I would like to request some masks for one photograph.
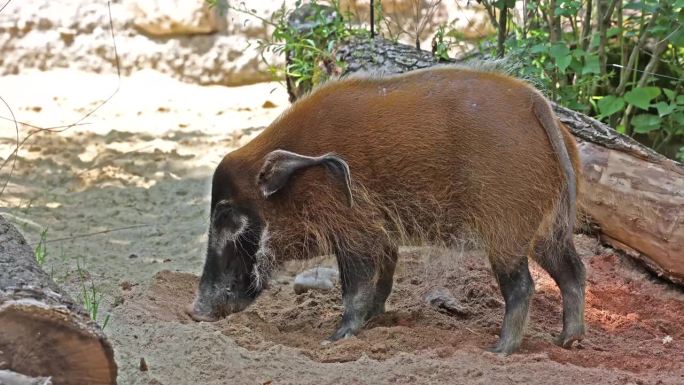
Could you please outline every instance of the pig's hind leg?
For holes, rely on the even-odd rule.
[[[527,257],[499,257],[490,254],[490,262],[505,302],[505,313],[499,339],[496,345],[488,350],[497,353],[510,354],[516,351],[521,344],[528,313],[529,302],[534,290],[533,281],[529,271]]]
[[[556,344],[565,348],[570,348],[574,342],[582,339],[585,333],[584,318],[585,294],[585,268],[575,249],[571,236],[565,236],[554,239],[543,240],[537,243],[535,250],[535,259],[550,275],[560,288],[563,305],[563,330],[556,340]]]

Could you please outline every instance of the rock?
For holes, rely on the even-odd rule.
[[[111,3],[111,13],[121,74],[125,76],[144,69],[152,69],[195,84],[235,86],[273,80],[268,64],[278,66],[284,64],[284,57],[266,51],[263,61],[255,40],[269,37],[273,28],[256,17],[232,10],[222,16],[214,9],[205,9],[212,17],[199,16],[199,21],[187,19],[187,25],[211,25],[211,31],[204,27],[184,27],[186,32],[159,36],[140,24],[149,19],[143,12],[151,12],[147,1],[140,3],[134,0],[121,0]],[[109,11],[106,3],[83,0],[63,0],[58,2],[47,0],[33,0],[20,5],[11,2],[0,16],[0,75],[15,74],[31,69],[71,68],[99,73],[117,74],[117,65],[110,29]],[[282,5],[282,1],[269,0],[250,4],[256,15],[267,19]],[[168,3],[192,3],[201,11],[204,0],[175,0]],[[174,11],[172,6],[159,5],[160,9],[167,9],[165,18],[172,12],[182,18],[184,11]],[[295,0],[285,0],[286,7],[293,8]],[[150,3],[166,4],[165,0]],[[169,28],[180,28],[178,24]]]
[[[339,279],[339,273],[336,269],[323,267],[317,267],[305,271],[297,275],[295,278],[293,287],[296,294],[301,294],[306,292],[309,290],[319,290],[324,291],[331,290]]]
[[[209,9],[202,0],[120,0],[111,3],[111,13],[122,76],[145,69],[152,69],[195,84],[234,86],[273,80],[268,70],[270,65],[281,66],[285,63],[285,56],[266,51],[263,61],[256,41],[271,36],[273,27],[259,18],[268,19],[283,5],[289,10],[294,9],[297,0],[275,0],[253,1],[245,6],[253,16],[230,8],[223,16],[218,9]],[[66,67],[99,73],[116,74],[117,68],[110,31],[109,9],[106,2],[95,2],[87,0],[33,0],[24,3],[12,2],[4,9],[0,19],[0,75],[14,74],[30,69],[48,70],[54,68]],[[467,0],[459,0],[458,4],[442,1],[438,11],[421,36],[424,46],[428,47],[438,24],[454,20],[467,20],[476,35],[486,29],[486,17],[481,17],[473,24],[473,16],[467,12],[483,13],[476,4],[466,5]],[[342,1],[342,10],[358,11],[363,22],[367,23],[368,1]],[[382,3],[388,10],[400,14],[398,20],[404,20],[412,2],[408,0]],[[243,8],[240,2],[229,2],[232,7]],[[463,31],[463,36],[470,36],[471,32]]]
[[[148,366],[144,357],[141,357],[140,360],[139,366],[139,370],[145,372],[149,370]]]
[[[221,17],[218,9],[209,7],[205,0],[138,0],[130,4],[131,18],[135,27],[148,34],[156,36],[170,36],[204,34],[218,32],[226,27],[225,19]]]
[[[439,310],[444,311],[449,314],[465,317],[471,314],[471,310],[463,305],[459,304],[457,300],[453,297],[449,290],[443,287],[435,287],[423,296],[423,300],[427,303],[435,307]]]
[[[18,373],[8,370],[0,370],[0,385],[52,385],[53,383],[51,378],[47,377],[31,377]]]

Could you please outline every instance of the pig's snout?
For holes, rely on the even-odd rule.
[[[185,306],[185,313],[189,315],[193,320],[200,322],[215,322],[219,320],[219,318],[211,314],[203,313],[196,310],[196,301]]]

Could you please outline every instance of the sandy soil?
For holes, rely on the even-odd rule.
[[[322,259],[285,265],[268,289],[251,308],[216,323],[195,323],[182,313],[183,306],[191,301],[203,261],[209,182],[212,169],[225,153],[248,140],[287,106],[285,90],[275,83],[235,88],[191,86],[147,71],[122,80],[120,92],[83,125],[61,133],[40,133],[31,138],[22,150],[10,183],[0,198],[0,212],[19,227],[34,245],[47,227],[48,255],[45,269],[76,298],[82,285],[75,266],[84,266],[89,278],[105,294],[101,314],[111,314],[105,330],[114,344],[120,369],[119,384],[373,384],[382,383],[517,384],[684,384],[684,291],[658,281],[585,235],[575,238],[588,271],[587,308],[588,335],[578,347],[568,351],[551,344],[552,335],[559,332],[561,307],[558,289],[544,272],[534,266],[536,288],[527,335],[520,353],[505,358],[482,351],[495,342],[503,312],[500,295],[483,257],[476,252],[457,253],[424,249],[403,249],[388,313],[371,321],[358,337],[324,346],[320,342],[332,332],[342,309],[339,290],[296,295],[291,288],[295,273],[315,265],[333,266],[333,260]],[[69,71],[27,73],[0,79],[0,95],[11,105],[18,119],[48,127],[77,120],[117,87],[117,78]],[[424,303],[421,295],[438,286],[446,287],[467,310],[466,316],[447,315]],[[6,158],[13,149],[14,126],[0,120],[0,157]],[[149,370],[140,371],[140,360],[144,358]],[[0,178],[4,183],[9,168],[1,169]]]

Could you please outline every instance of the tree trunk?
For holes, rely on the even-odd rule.
[[[605,244],[624,251],[658,275],[664,277],[677,284],[684,285],[684,166],[657,153],[632,139],[589,117],[555,104],[554,108],[558,117],[571,131],[578,142],[582,164],[582,177],[579,190],[579,207],[593,219],[600,227],[601,238]]]
[[[599,226],[603,242],[623,251],[640,261],[657,274],[679,284],[684,284],[684,166],[661,155],[592,118],[554,104],[555,113],[576,138],[579,146],[582,164],[582,172],[579,195],[579,208]],[[373,40],[365,39],[354,39],[339,45],[337,57],[343,64],[343,76],[358,72],[372,72],[390,74],[407,72],[440,64],[429,52],[417,50],[413,47],[378,38]],[[291,94],[291,99],[295,100],[303,94]]]
[[[56,285],[52,280],[36,263],[34,253],[23,237],[13,226],[0,215],[0,369],[9,379],[12,372],[30,377],[49,377],[55,385],[116,384],[117,366],[114,360],[112,348],[98,325],[89,318],[88,314]]]

